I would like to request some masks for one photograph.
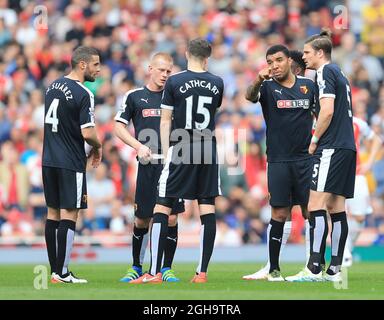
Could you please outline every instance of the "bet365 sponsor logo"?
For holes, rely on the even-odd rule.
[[[144,118],[149,117],[160,117],[161,115],[161,110],[159,109],[143,109],[142,111],[142,115]]]
[[[282,109],[289,109],[296,108],[309,109],[310,105],[310,101],[307,99],[299,99],[297,100],[278,100],[277,103],[277,108]]]

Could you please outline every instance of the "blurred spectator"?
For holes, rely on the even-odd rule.
[[[16,149],[11,141],[8,141],[2,144],[1,149],[0,174],[0,185],[3,193],[4,205],[5,209],[10,209],[15,208],[22,211],[26,211],[28,200],[28,195],[30,186],[29,183],[29,177],[27,169],[23,164],[19,163],[19,157]]]
[[[349,9],[349,23],[351,30],[354,34],[359,42],[360,40],[360,35],[362,32],[364,27],[364,23],[362,14],[363,8],[369,4],[370,0],[361,0],[357,1],[351,0],[347,0],[347,4]]]
[[[112,233],[117,234],[124,234],[126,231],[126,222],[121,212],[121,201],[117,200],[112,201],[111,215],[111,219],[109,228]]]
[[[0,47],[1,47],[5,45],[11,41],[12,37],[12,35],[10,31],[6,28],[4,18],[1,17],[0,20]]]
[[[245,177],[243,168],[240,165],[236,156],[228,154],[226,154],[226,160],[225,158],[226,163],[220,166],[220,175],[221,187],[222,195],[229,197],[232,195],[236,198],[241,197],[241,193],[246,193],[248,190],[248,186]]]
[[[33,24],[33,20],[29,15],[28,13],[24,11],[19,16],[19,20],[18,29],[15,37],[17,42],[22,45],[24,46],[26,45],[34,42],[38,36],[37,31]]]
[[[122,160],[119,154],[118,150],[116,146],[112,146],[109,151],[105,153],[104,161],[106,162],[108,169],[110,173],[111,179],[113,181],[116,192],[117,195],[121,195],[128,191],[129,187],[129,183],[127,180],[127,173],[128,167],[127,163]]]
[[[361,35],[362,41],[367,44],[369,49],[369,53],[378,58],[379,58],[384,68],[384,4],[382,0],[371,0],[369,4],[364,7],[362,14],[364,22],[364,29]]]
[[[118,43],[113,43],[111,46],[111,58],[104,63],[109,67],[112,74],[112,78],[117,72],[124,72],[125,74],[125,78],[129,79],[130,81],[134,81],[134,73],[132,69],[132,68],[124,55],[124,47],[122,44]]]
[[[10,139],[10,134],[12,127],[12,122],[7,119],[6,110],[4,104],[0,102],[0,144]]]
[[[264,190],[265,186],[264,185],[264,179],[263,177],[266,173],[266,158],[264,154],[260,143],[255,142],[251,142],[248,146],[248,151],[245,157],[245,172],[247,183],[250,189],[256,186],[256,187],[260,188],[260,191]]]
[[[44,222],[46,217],[47,211],[43,189],[42,176],[42,161],[41,157],[42,153],[42,137],[38,131],[28,131],[27,138],[26,149],[21,156],[21,162],[27,167],[31,189],[29,196],[28,203],[32,211],[32,215],[33,219],[35,232],[40,235],[44,234]]]
[[[98,168],[94,169],[94,174],[90,177],[87,188],[88,188],[89,204],[89,210],[94,214],[94,218],[96,223],[97,229],[108,229],[112,217],[111,213],[113,201],[116,197],[116,193],[114,185],[112,180],[108,176],[107,166],[103,163],[101,163]]]
[[[238,232],[238,231],[230,227],[225,221],[221,219],[217,219],[217,228],[215,242],[215,246],[219,246],[236,247],[241,245],[242,243],[241,235]]]
[[[379,107],[376,113],[372,116],[371,121],[372,128],[375,132],[377,134],[384,138],[384,97],[381,97],[379,101]]]
[[[8,27],[9,28],[14,26],[17,22],[17,16],[15,11],[9,7],[9,3],[8,0],[0,0],[0,19],[1,17],[4,21],[7,28]]]

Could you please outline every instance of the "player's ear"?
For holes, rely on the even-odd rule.
[[[85,61],[80,61],[79,64],[81,70],[85,70],[86,69],[86,65],[87,65]]]

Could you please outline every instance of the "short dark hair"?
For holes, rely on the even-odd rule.
[[[332,48],[331,31],[328,29],[321,29],[323,30],[319,34],[309,37],[305,42],[305,44],[310,44],[313,49],[317,51],[322,50],[323,50],[325,55],[327,58],[331,58]]]
[[[303,53],[301,51],[295,50],[290,50],[289,53],[291,58],[298,66],[304,70],[306,69],[306,65],[302,57],[303,57]]]
[[[189,54],[195,57],[200,59],[204,59],[210,57],[212,50],[211,44],[205,39],[201,38],[197,38],[190,41],[189,41],[187,50]]]
[[[97,50],[95,48],[83,46],[80,46],[74,50],[73,55],[72,53],[71,64],[72,68],[75,68],[79,63],[81,61],[89,62],[91,60],[92,56],[99,56],[99,54]]]
[[[268,49],[266,53],[266,57],[270,55],[272,55],[278,52],[282,52],[286,57],[290,57],[289,51],[287,47],[283,45],[274,45]]]

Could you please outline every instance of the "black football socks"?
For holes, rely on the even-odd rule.
[[[339,272],[341,268],[346,241],[348,234],[348,228],[347,217],[345,212],[341,212],[339,213],[331,214],[332,229],[331,236],[331,262],[326,272],[330,275],[333,275]]]
[[[142,251],[146,249],[143,245],[143,240],[146,234],[148,233],[149,229],[147,228],[138,228],[134,226],[132,238],[132,250],[133,262],[133,266],[141,268],[142,266],[141,255],[142,257]]]
[[[319,210],[315,211],[311,211],[309,216],[310,232],[310,236],[311,254],[307,266],[312,273],[317,274],[322,271],[321,265],[324,261],[325,264],[324,258],[326,245],[326,240],[328,233],[328,228],[327,215],[325,210]]]
[[[75,231],[76,222],[71,220],[64,220],[66,219],[60,221],[57,233],[57,267],[56,272],[61,276],[65,276],[69,273],[68,268],[71,252],[73,247]]]
[[[199,265],[197,269],[197,273],[203,272],[207,272],[209,262],[213,251],[216,233],[216,217],[214,213],[202,215],[200,217],[202,226],[200,232],[200,258]]]
[[[174,226],[168,226],[168,232],[166,240],[166,243],[164,251],[164,259],[163,268],[171,268],[173,261],[177,245],[178,237],[178,226],[177,224]]]
[[[45,239],[47,250],[49,262],[50,263],[51,273],[55,272],[56,274],[57,262],[57,238],[56,236],[59,225],[59,221],[48,219],[47,218],[45,225]]]

